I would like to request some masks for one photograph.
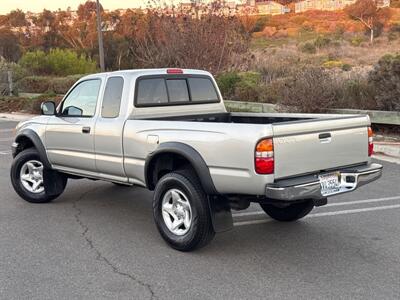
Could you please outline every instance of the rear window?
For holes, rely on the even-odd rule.
[[[137,95],[137,104],[144,105],[152,105],[163,104],[168,103],[168,97],[164,78],[158,78],[156,79],[145,79],[139,80],[138,84]]]
[[[191,95],[192,101],[217,101],[218,99],[217,93],[213,84],[210,79],[206,78],[189,78],[188,80],[190,88]]]
[[[211,79],[206,76],[187,76],[181,75],[177,76],[173,75],[163,75],[150,78],[143,77],[138,79],[136,94],[135,105],[140,106],[152,106],[175,105],[219,102],[219,98],[215,87]]]
[[[170,101],[168,102],[187,102],[190,100],[187,85],[186,79],[168,79],[167,81],[167,85],[169,96]]]

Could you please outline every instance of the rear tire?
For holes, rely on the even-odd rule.
[[[39,154],[35,148],[29,148],[21,152],[15,157],[11,167],[10,174],[12,184],[14,189],[19,196],[30,203],[48,203],[60,196],[64,190],[67,182],[67,178],[62,178],[60,189],[57,194],[50,195],[46,193],[43,174],[44,167]]]
[[[155,189],[153,201],[153,214],[156,225],[162,237],[171,247],[180,251],[189,251],[203,247],[211,241],[215,234],[212,223],[208,198],[203,189],[196,175],[192,172],[185,170],[169,173],[162,177],[158,182]]]
[[[298,220],[304,217],[310,213],[314,207],[314,202],[311,200],[307,200],[305,201],[291,204],[285,207],[281,207],[271,204],[259,203],[264,212],[272,218],[278,221],[285,222],[290,222]]]

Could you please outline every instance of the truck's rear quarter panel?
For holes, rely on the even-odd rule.
[[[128,120],[125,126],[124,135],[125,169],[128,177],[138,179],[144,183],[143,168],[146,157],[159,146],[149,141],[148,136],[158,136],[159,144],[167,142],[181,142],[193,147],[202,157],[208,165],[214,184],[218,192],[223,193],[263,194],[266,182],[273,182],[273,175],[257,176],[254,170],[254,155],[255,145],[258,140],[266,136],[272,136],[271,125],[236,124],[232,123],[224,124],[192,122],[137,120]]]

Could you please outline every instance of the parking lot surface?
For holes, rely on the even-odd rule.
[[[0,121],[0,299],[231,299],[400,299],[400,165],[379,161],[384,167],[384,174],[381,179],[354,192],[330,199],[329,205],[315,209],[306,219],[292,223],[280,223],[269,219],[256,204],[244,211],[234,212],[235,228],[231,231],[217,235],[210,245],[196,252],[182,253],[169,248],[159,236],[152,218],[152,193],[140,187],[118,187],[110,183],[85,180],[70,180],[64,194],[53,203],[39,205],[29,204],[18,197],[11,187],[9,171],[12,160],[10,150],[15,122]]]

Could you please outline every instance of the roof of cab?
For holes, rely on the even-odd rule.
[[[138,69],[124,70],[109,72],[91,74],[81,78],[81,80],[99,77],[108,77],[114,75],[132,76],[151,75],[159,75],[168,74],[167,71],[171,69],[177,70],[175,69],[177,68],[163,68],[161,69]],[[182,74],[202,75],[213,76],[208,72],[203,70],[189,69],[180,69],[183,73]]]

